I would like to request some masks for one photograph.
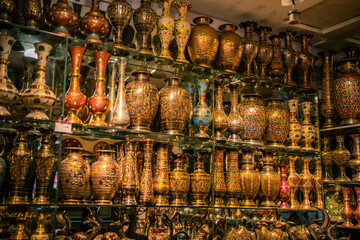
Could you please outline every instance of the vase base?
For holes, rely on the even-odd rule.
[[[276,208],[277,206],[274,201],[268,200],[264,200],[266,201],[262,201],[259,206],[259,207],[272,208]]]
[[[171,203],[170,205],[174,207],[182,207],[187,206],[186,202],[181,198],[175,198]]]
[[[24,198],[20,196],[12,196],[14,197],[10,197],[6,202],[8,204],[24,204],[28,203],[24,200]]]
[[[131,126],[130,129],[132,130],[144,132],[150,132],[151,131],[150,128],[141,126]]]
[[[219,197],[216,197],[215,199],[214,206],[215,208],[219,208],[226,207],[225,203],[224,202],[223,198]]]
[[[248,199],[244,199],[241,203],[241,207],[248,208],[254,208],[254,207],[256,208],[257,206],[253,200]]]
[[[166,130],[163,132],[167,134],[174,135],[183,136],[184,134],[177,130]]]
[[[307,146],[309,147],[304,147],[300,148],[303,150],[307,150],[311,151],[316,150],[314,148],[310,146],[311,147]]]
[[[92,121],[88,124],[90,128],[91,126],[95,127],[106,127],[109,125],[104,121]]]
[[[239,135],[240,134],[233,133],[229,136],[228,141],[236,142],[240,142],[239,143],[243,141],[241,139]]]
[[[331,178],[324,178],[323,181],[333,181],[333,179]],[[359,178],[359,180],[360,180],[360,179]]]
[[[290,205],[286,202],[282,202],[278,207],[278,208],[283,209],[289,209],[290,207]]]
[[[249,140],[245,140],[245,143],[254,144],[259,145],[263,144],[258,140],[251,139]]]
[[[81,202],[79,200],[73,199],[67,199],[69,200],[65,200],[64,199],[63,204],[68,204],[70,205],[74,204],[78,204]]]
[[[278,147],[286,147],[283,143],[277,142],[273,142],[269,144],[269,146]]]
[[[114,44],[114,48],[108,50],[107,52],[114,56],[118,56],[125,57],[129,55],[128,48],[127,46],[120,44]]]
[[[215,140],[220,141],[226,141],[227,139],[223,134],[221,131],[217,131],[213,137]]]
[[[348,125],[360,123],[360,119],[358,118],[348,118],[343,120],[342,120],[339,125]]]
[[[335,127],[335,125],[331,123],[326,123],[321,127],[324,128],[330,128]]]
[[[346,222],[346,221],[340,226],[349,227],[355,227],[353,226],[355,225],[350,222]]]
[[[126,195],[123,199],[122,204],[126,206],[132,206],[137,205],[137,203],[136,199],[134,195]]]
[[[155,204],[153,205],[158,206],[168,206],[169,204],[169,203],[165,195],[156,195],[155,198]]]
[[[112,203],[112,201],[108,200],[95,200],[95,204],[104,205],[111,205]]]
[[[82,200],[81,202],[84,204],[92,204],[92,201],[90,200]],[[119,201],[119,203],[120,203],[120,202]]]
[[[296,145],[290,145],[288,146],[287,147],[287,148],[294,149],[300,149],[300,146]]]
[[[204,134],[197,133],[196,135],[195,133],[195,137],[204,138],[209,138],[211,137],[207,134],[206,133]]]
[[[351,179],[346,176],[342,176],[338,177],[334,180],[337,181],[351,181],[349,180]]]
[[[39,120],[49,120],[49,118],[44,112],[38,111],[33,111],[29,113],[26,117],[27,118],[29,118]]]
[[[32,203],[35,204],[50,204],[50,202],[47,198],[46,196],[38,196],[40,197],[35,197],[35,199],[33,199]]]
[[[207,207],[208,205],[204,200],[196,199],[192,201],[191,206],[196,207]]]
[[[307,205],[302,205],[300,206],[302,210],[303,209],[315,209],[309,204],[305,204]]]
[[[229,198],[227,203],[227,207],[234,208],[239,208],[240,206],[239,202],[237,198]]]
[[[5,108],[7,107],[1,106],[0,107],[0,116],[11,116],[11,113]]]

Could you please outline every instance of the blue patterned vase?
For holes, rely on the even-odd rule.
[[[194,126],[199,129],[198,133],[194,135],[196,137],[209,138],[209,136],[206,132],[206,130],[210,124],[212,115],[211,116],[211,111],[209,107],[207,105],[205,101],[206,95],[206,91],[209,83],[209,79],[201,79],[197,81],[197,90],[198,88],[199,101],[197,105],[194,110],[192,119],[193,121]]]

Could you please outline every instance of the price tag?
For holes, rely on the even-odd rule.
[[[72,132],[72,123],[65,122],[65,121],[56,120],[55,123],[55,130],[53,131],[58,132],[71,134]]]

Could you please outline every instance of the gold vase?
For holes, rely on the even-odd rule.
[[[167,206],[169,203],[167,199],[167,196],[170,190],[169,172],[168,155],[169,150],[168,148],[169,146],[167,142],[160,142],[158,147],[157,150],[157,158],[155,170],[154,182],[155,204],[157,206]]]
[[[273,35],[268,38],[272,41],[273,53],[273,57],[270,64],[269,69],[269,73],[268,73],[271,78],[272,82],[277,83],[279,83],[283,81],[284,71],[284,66],[282,56],[282,52],[281,45],[282,37],[279,35]]]
[[[227,167],[226,182],[226,195],[228,199],[227,202],[227,207],[240,207],[238,199],[240,197],[241,193],[241,182],[238,164],[238,150],[231,150],[228,155]]]
[[[42,11],[41,4],[40,0],[25,0],[23,1],[22,16],[24,17],[25,21],[25,26],[31,28],[38,28],[41,21],[40,21],[42,17]]]
[[[290,145],[286,147],[296,149],[300,148],[298,144],[298,142],[301,138],[302,134],[301,124],[298,121],[296,117],[298,102],[300,101],[299,100],[295,98],[293,99],[289,99],[288,102],[289,107],[290,111],[290,126],[289,135]]]
[[[296,192],[299,187],[301,179],[299,174],[296,172],[295,167],[295,163],[298,158],[299,160],[299,157],[295,156],[289,156],[288,158],[289,164],[288,177],[287,182],[290,187],[290,207],[291,209],[295,209],[299,207],[299,205],[295,197]]]
[[[140,184],[140,193],[139,200],[140,204],[147,205],[153,205],[154,201],[154,187],[152,163],[153,153],[154,144],[154,140],[150,139],[145,139],[143,143],[144,153],[144,169],[142,173]]]
[[[215,200],[214,207],[225,207],[225,204],[223,199],[226,194],[226,185],[224,169],[224,163],[225,149],[223,148],[217,148],[215,149],[214,158],[214,168],[213,175],[214,173],[213,184]]]
[[[351,154],[351,156],[354,158],[350,160],[349,165],[352,168],[356,171],[355,177],[354,175],[352,179],[354,181],[360,181],[360,134],[351,134],[350,136],[353,140],[353,150]]]
[[[299,67],[302,77],[302,81],[300,85],[301,87],[306,88],[312,88],[310,76],[310,74],[312,70],[314,62],[314,56],[309,52],[308,48],[308,44],[309,40],[314,36],[311,34],[305,33],[307,34],[300,34],[300,35],[296,37],[300,40],[301,44],[301,52],[299,55]]]
[[[231,107],[229,115],[228,114],[229,128],[230,133],[229,136],[228,141],[240,142],[241,138],[239,134],[243,129],[244,128],[243,124],[243,120],[240,114],[238,106],[239,106],[238,100],[240,85],[236,83],[228,84],[228,88],[230,89],[230,95]]]
[[[40,214],[37,220],[37,227],[34,233],[31,235],[30,240],[49,240],[49,233],[48,235],[45,229],[45,218],[44,214]]]
[[[300,189],[302,190],[304,197],[304,199],[302,203],[301,204],[301,208],[304,209],[312,209],[311,205],[310,204],[309,195],[310,191],[313,187],[315,183],[315,180],[312,174],[310,173],[309,168],[309,163],[312,158],[310,158],[304,157],[306,158],[302,158],[303,164],[302,173],[301,171],[300,178]]]
[[[311,102],[309,101],[305,101],[301,103],[303,111],[304,117],[303,122],[301,126],[302,133],[304,144],[304,145],[302,148],[302,149],[307,150],[314,150],[313,146],[312,148],[312,143],[314,142],[315,138],[315,128],[313,124],[311,122],[310,118]]]
[[[349,151],[345,148],[344,143],[344,135],[336,135],[337,146],[335,150],[332,151],[332,158],[335,163],[339,166],[340,170],[340,175],[334,180],[339,181],[349,181],[350,179],[346,176],[345,172],[345,168],[348,164],[351,158],[351,155]]]
[[[314,185],[316,192],[317,199],[315,203],[315,207],[322,208],[323,208],[322,191],[322,176],[321,163],[321,159],[319,158],[318,157],[315,161],[316,166],[314,174]]]
[[[215,98],[214,119],[214,124],[215,132],[214,136],[215,140],[226,140],[226,138],[223,133],[227,130],[229,124],[228,123],[228,117],[225,113],[223,106],[223,97],[224,87],[226,82],[222,79],[219,79],[215,81],[215,88],[216,86],[215,95],[216,93]]]
[[[296,31],[292,30],[286,30],[285,32],[281,32],[280,34],[285,40],[285,48],[283,51],[283,58],[286,71],[285,76],[285,84],[291,85],[293,86],[297,86],[297,84],[293,81],[292,76],[293,71],[298,62],[298,60],[299,54],[293,49],[292,44],[293,39],[296,35]]]
[[[211,188],[211,179],[209,174],[205,172],[204,167],[204,156],[203,156],[199,153],[197,153],[195,166],[196,170],[192,173],[190,175],[190,192],[194,199],[191,203],[192,206],[197,207],[204,207],[208,206],[208,205],[205,200],[207,196],[208,196]]]
[[[17,222],[16,231],[11,235],[10,240],[29,240],[29,237],[26,232],[26,227],[27,213],[25,214],[21,213],[17,213],[16,222]]]
[[[139,174],[137,166],[137,161],[136,142],[134,141],[127,141],[126,146],[126,152],[125,159],[124,163],[123,163],[121,188],[123,193],[123,204],[126,205],[137,205],[136,196],[139,190],[139,178],[138,174]]]
[[[260,78],[263,80],[269,80],[269,78],[267,75],[267,67],[271,61],[272,60],[273,52],[273,48],[269,45],[267,43],[267,37],[268,33],[272,31],[272,28],[265,26],[261,26],[256,29],[257,33],[258,31],[259,39],[259,47],[258,52],[257,59],[260,65],[260,69],[261,73],[260,74]]]
[[[16,6],[16,1],[14,0],[1,0],[0,3],[0,21],[2,21],[10,23],[12,15],[15,10]]]
[[[240,23],[240,28],[243,28],[245,33],[243,44],[244,43],[243,61],[244,60],[246,65],[246,69],[244,73],[242,73],[248,77],[255,77],[255,75],[252,69],[252,65],[254,60],[258,53],[259,46],[258,43],[253,40],[253,32],[255,28],[256,30],[257,24],[258,23],[248,21]]]
[[[322,162],[325,168],[324,170],[325,170],[323,178],[323,181],[332,181],[333,179],[330,174],[330,168],[333,162],[332,153],[331,148],[330,150],[329,136],[323,136],[322,139],[323,146],[321,149],[321,156]]]
[[[190,175],[184,168],[184,159],[182,154],[178,153],[174,158],[174,165],[173,169],[170,173],[170,194],[172,197],[171,206],[185,206],[187,205],[184,199],[188,193],[190,188]]]

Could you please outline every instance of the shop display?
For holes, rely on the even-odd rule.
[[[78,15],[73,11],[72,7],[68,5],[68,1],[66,0],[59,0],[54,4],[52,5],[50,9],[46,12],[47,11],[44,11],[45,15],[45,21],[54,28],[54,33],[63,35],[67,36],[71,36],[69,32],[70,31],[77,27],[78,21]]]

